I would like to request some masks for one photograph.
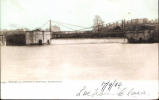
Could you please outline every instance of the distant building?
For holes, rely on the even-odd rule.
[[[154,40],[153,39],[154,31],[152,30],[146,30],[144,31],[135,31],[131,32],[133,31],[129,32],[129,30],[126,34],[126,36],[128,40],[128,42],[153,42]]]
[[[6,37],[6,45],[37,45],[50,44],[50,41],[51,37],[50,32],[43,31],[37,30],[33,30],[35,31],[13,31],[7,32]]]
[[[137,26],[136,29],[134,27],[133,30],[129,31],[126,32],[126,37],[128,40],[128,42],[133,43],[138,42],[136,43],[140,42],[138,43],[147,42],[158,42],[158,30],[157,30],[155,25],[139,25],[141,26]]]
[[[30,31],[26,32],[26,45],[39,44],[39,45],[46,44],[50,44],[51,35],[50,32],[44,31],[34,30],[36,31]]]

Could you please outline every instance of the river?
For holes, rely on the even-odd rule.
[[[59,39],[57,40],[52,40],[51,45],[37,46],[2,46],[1,49],[1,80],[3,81],[37,80],[107,80],[111,79],[130,80],[158,80],[158,43],[150,44],[129,44],[123,39]]]

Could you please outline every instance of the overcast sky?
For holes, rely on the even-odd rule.
[[[32,29],[39,27],[40,27],[44,24],[50,19],[66,23],[78,25],[86,27],[92,26],[93,24],[93,19],[95,15],[100,15],[103,20],[106,23],[117,21],[126,18],[124,19],[139,18],[146,18],[153,19],[158,18],[158,0],[1,0],[1,28],[3,29],[20,28],[24,27]],[[64,30],[66,30],[67,29],[60,27]],[[72,28],[76,29],[76,26]],[[55,23],[52,22],[53,26]]]

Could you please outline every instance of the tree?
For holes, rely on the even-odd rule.
[[[93,31],[97,32],[102,31],[102,30],[104,26],[104,22],[101,18],[100,16],[96,15],[94,19]]]

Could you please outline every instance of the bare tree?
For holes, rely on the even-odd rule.
[[[97,32],[102,31],[102,30],[104,26],[104,22],[101,18],[100,16],[96,15],[94,19],[93,31]]]

